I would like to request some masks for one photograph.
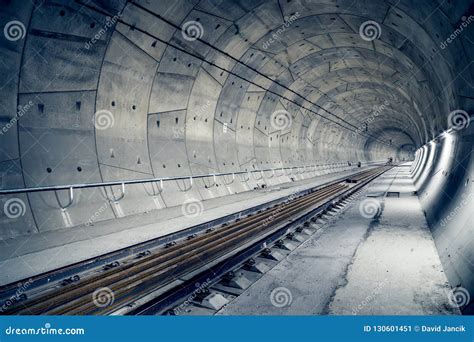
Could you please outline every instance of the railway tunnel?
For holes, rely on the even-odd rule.
[[[389,0],[163,0],[29,1],[1,0],[0,85],[0,300],[2,313],[40,314],[44,313],[255,314],[472,314],[474,307],[473,147],[474,73],[474,3],[470,0]]]

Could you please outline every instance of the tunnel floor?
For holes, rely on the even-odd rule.
[[[329,217],[324,217],[317,223],[321,230],[293,251],[281,262],[218,313],[222,315],[253,315],[342,314],[346,315],[459,314],[458,309],[449,305],[448,296],[450,287],[441,263],[409,173],[410,164],[405,164],[389,171],[375,180],[359,195],[333,220]],[[286,293],[284,305],[275,305],[271,294],[276,292]],[[362,211],[378,202],[378,213],[373,217],[361,215]]]

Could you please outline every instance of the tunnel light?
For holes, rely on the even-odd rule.
[[[447,135],[452,134],[458,132],[452,127],[449,128],[443,132],[442,131],[442,135]]]
[[[444,132],[445,140],[444,138],[443,145],[441,151],[440,161],[438,161],[444,165],[447,165],[451,155],[452,155],[453,149],[452,141],[454,141],[455,137],[447,132]]]
[[[456,132],[452,127],[442,132],[435,137],[430,141],[426,144],[429,145],[433,145],[441,142],[440,140],[441,138],[445,138],[446,136],[451,135]]]
[[[426,157],[422,164],[420,172],[421,172],[420,177],[417,181],[417,184],[423,184],[426,182],[430,172],[428,172],[432,167],[435,155],[435,151],[438,147],[435,143],[435,139],[433,139],[429,144]]]

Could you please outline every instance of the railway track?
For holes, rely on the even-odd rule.
[[[385,171],[390,167],[379,167],[360,172],[346,179],[315,189],[304,195],[298,195],[283,202],[227,223],[207,229],[199,234],[194,234],[173,243],[169,243],[135,257],[117,260],[105,267],[90,270],[53,286],[41,286],[25,294],[22,299],[11,304],[3,314],[31,315],[65,315],[110,314],[157,290],[169,287],[173,288],[173,284],[191,274],[206,270],[214,261],[235,255],[240,248],[263,241],[267,237],[296,218],[313,211],[324,204],[337,199],[342,199]],[[98,305],[94,294],[102,288],[113,293],[113,301],[105,306]],[[0,288],[0,295],[7,292],[11,287]],[[43,279],[49,274],[39,276]]]

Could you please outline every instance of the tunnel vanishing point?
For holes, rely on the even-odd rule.
[[[474,2],[470,0],[132,0],[0,0],[0,314],[113,314],[472,314],[474,310],[474,229],[473,225],[474,135]]]

